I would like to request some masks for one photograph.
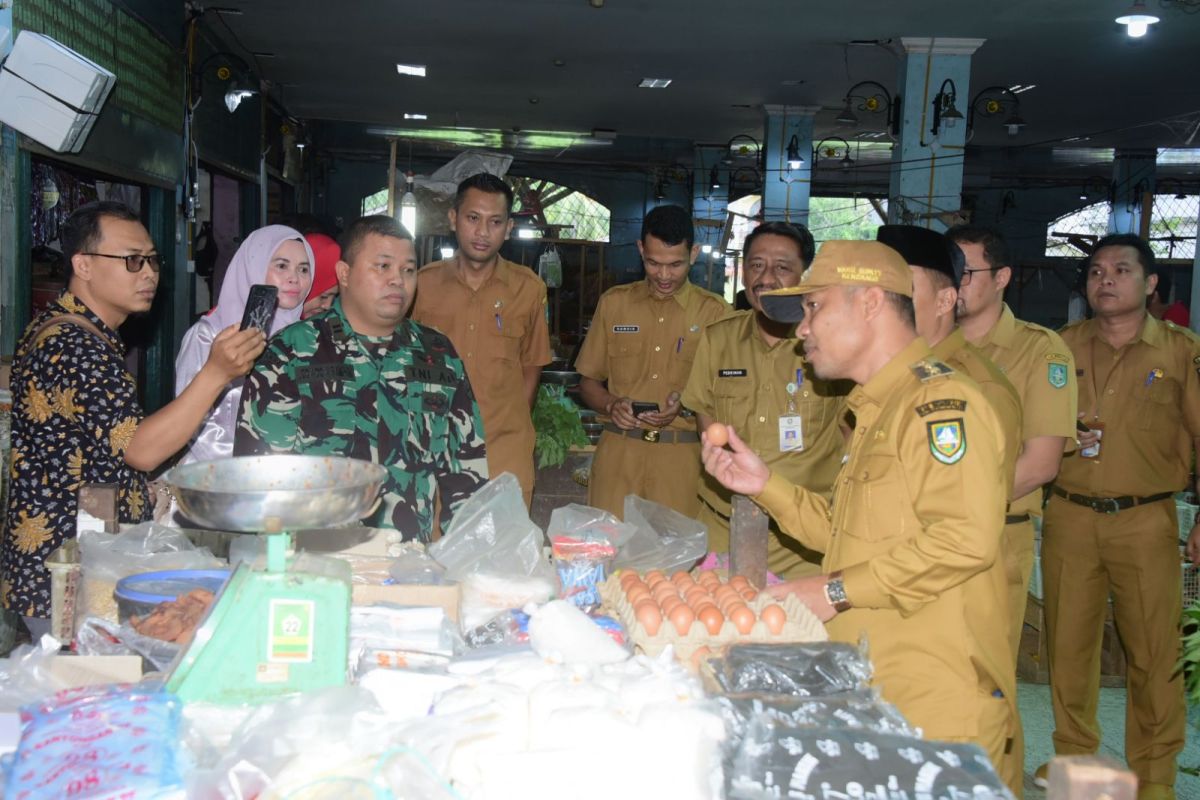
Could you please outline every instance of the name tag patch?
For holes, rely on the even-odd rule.
[[[719,369],[716,375],[720,378],[732,378],[747,377],[747,369]]]
[[[613,333],[636,333],[640,331],[640,326],[636,325],[613,325]]]
[[[442,394],[434,392],[422,393],[422,411],[441,414],[446,412],[449,407],[449,400]]]
[[[965,411],[967,404],[965,400],[955,399],[940,399],[915,407],[915,411],[919,416],[924,417],[939,411]]]
[[[318,383],[344,381],[352,381],[354,377],[353,367],[347,364],[318,363],[300,366],[295,369],[295,381],[300,384],[309,383]]]
[[[407,380],[442,385],[456,385],[458,380],[453,370],[445,367],[414,364],[404,367],[404,374]]]

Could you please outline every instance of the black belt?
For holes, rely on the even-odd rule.
[[[604,430],[624,437],[637,439],[652,443],[674,443],[678,444],[687,443],[698,443],[700,439],[698,432],[686,431],[664,431],[657,429],[642,429],[638,428],[627,430],[622,429],[611,423],[604,423]]]
[[[1029,521],[1031,518],[1030,513],[1026,512],[1021,514],[1006,514],[1005,519],[1005,524],[1020,524]]]
[[[1096,497],[1071,493],[1053,485],[1050,490],[1056,495],[1065,499],[1069,502],[1090,508],[1097,513],[1113,514],[1136,506],[1143,505],[1168,499],[1174,496],[1175,492],[1165,492],[1143,497],[1126,496],[1114,497]]]

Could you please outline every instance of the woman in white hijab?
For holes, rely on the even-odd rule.
[[[228,266],[216,306],[186,332],[175,365],[177,395],[188,385],[206,361],[215,338],[226,327],[240,324],[251,287],[255,284],[268,284],[278,287],[277,306],[268,331],[268,337],[300,319],[304,302],[310,288],[315,260],[310,246],[299,232],[287,226],[272,225],[253,231],[241,244]],[[232,452],[243,378],[230,383],[209,414],[180,463],[228,458]]]

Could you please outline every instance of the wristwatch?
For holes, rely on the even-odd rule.
[[[841,571],[836,571],[831,573],[825,585],[824,590],[825,597],[828,603],[839,613],[849,610],[852,606],[848,599],[845,589]]]

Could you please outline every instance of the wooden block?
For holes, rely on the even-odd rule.
[[[1049,767],[1046,800],[1137,800],[1137,778],[1133,773],[1121,768],[1112,761],[1094,756],[1061,756],[1053,759]]]
[[[732,498],[732,511],[730,519],[730,575],[743,575],[751,584],[760,589],[765,588],[766,580],[769,530],[768,529],[769,519],[763,511],[747,497],[735,494]]]

